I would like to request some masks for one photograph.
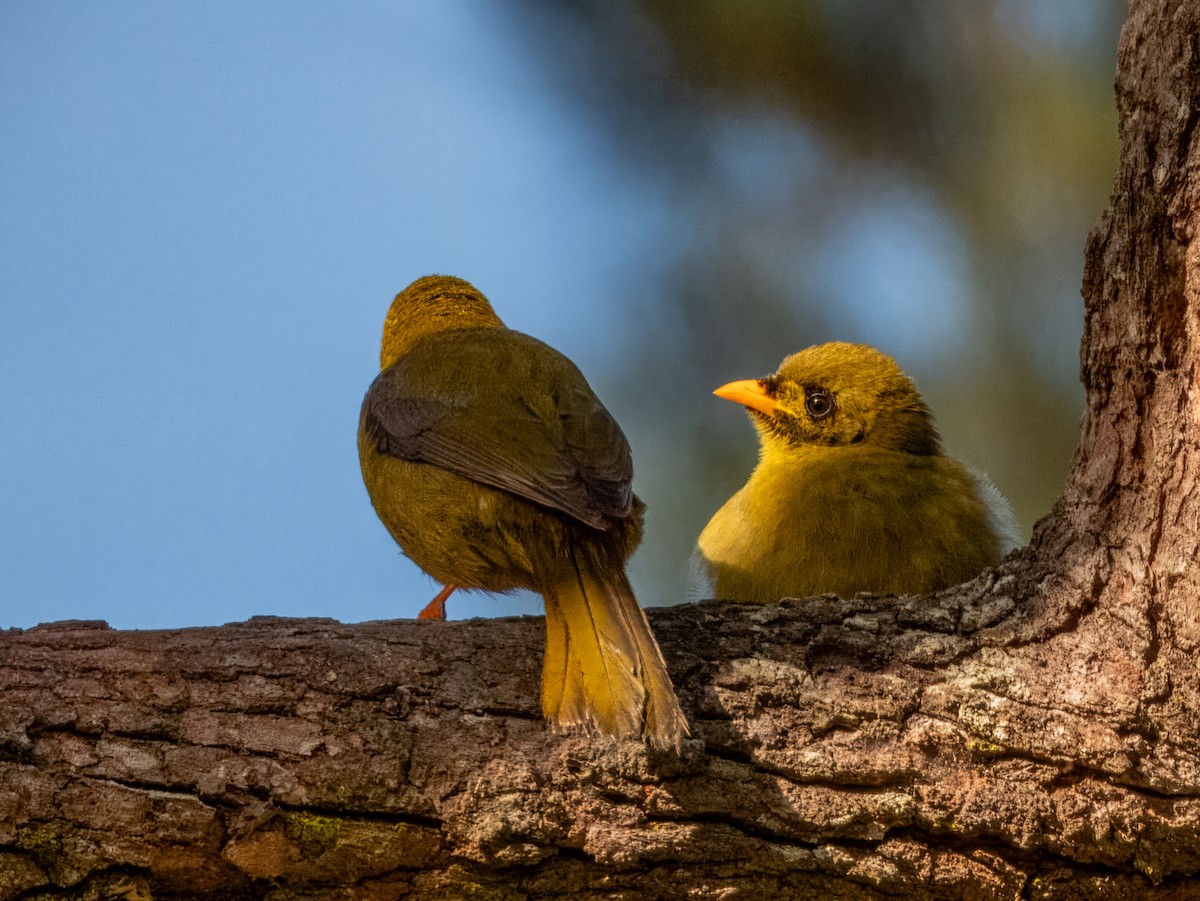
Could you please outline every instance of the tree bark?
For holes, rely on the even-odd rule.
[[[1119,48],[1120,163],[1110,208],[1087,246],[1082,374],[1089,408],[1065,494],[1026,548],[974,582],[932,598],[818,598],[761,606],[710,603],[655,610],[650,614],[695,733],[679,757],[634,743],[547,733],[538,712],[542,624],[540,618],[442,623],[256,619],[222,628],[117,633],[98,623],[63,623],[0,635],[0,898],[679,898],[1200,898],[1200,247],[1200,7],[1192,0],[1134,0]]]

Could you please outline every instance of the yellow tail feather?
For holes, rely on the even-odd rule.
[[[562,729],[580,728],[620,736],[639,735],[656,747],[678,749],[688,730],[657,643],[622,571],[604,572],[605,567],[591,566],[577,554],[570,574],[545,592],[547,637],[543,674],[543,712],[550,724]]]

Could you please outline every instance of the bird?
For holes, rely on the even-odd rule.
[[[657,748],[679,750],[689,731],[658,644],[625,574],[625,564],[642,539],[645,505],[632,491],[632,454],[625,435],[572,361],[542,341],[506,327],[485,296],[467,281],[443,274],[418,278],[396,296],[385,317],[379,371],[363,398],[357,445],[364,482],[375,511],[405,555],[445,587],[423,612],[426,618],[444,616],[444,601],[455,588],[501,593],[525,587],[543,595],[546,632],[541,693],[543,715],[553,729],[638,737]]]
[[[834,342],[809,347],[785,358],[773,375],[723,384],[713,393],[746,408],[760,439],[760,458],[746,484],[718,510],[699,535],[693,561],[694,590],[709,597],[767,603],[783,598],[833,594],[848,598],[860,592],[883,595],[928,594],[971,579],[1022,543],[1019,527],[1006,500],[986,477],[945,454],[931,412],[915,386],[893,358],[869,345]]]

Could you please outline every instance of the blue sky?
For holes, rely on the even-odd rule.
[[[603,359],[615,279],[664,220],[652,190],[592,150],[583,123],[539,80],[509,23],[489,3],[428,1],[346,5],[334,17],[318,4],[5,3],[0,9],[0,358],[0,627],[67,618],[101,618],[124,628],[214,624],[259,614],[332,616],[346,621],[411,616],[437,588],[402,556],[373,514],[359,476],[354,439],[361,396],[376,372],[381,321],[392,296],[413,278],[436,270],[468,277],[489,294],[508,323],[556,344],[587,370]],[[458,595],[452,616],[541,611],[538,598],[497,599]]]

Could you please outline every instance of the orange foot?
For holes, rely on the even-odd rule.
[[[442,589],[419,613],[417,619],[424,620],[445,621],[445,605],[446,601],[457,586],[447,584]]]

